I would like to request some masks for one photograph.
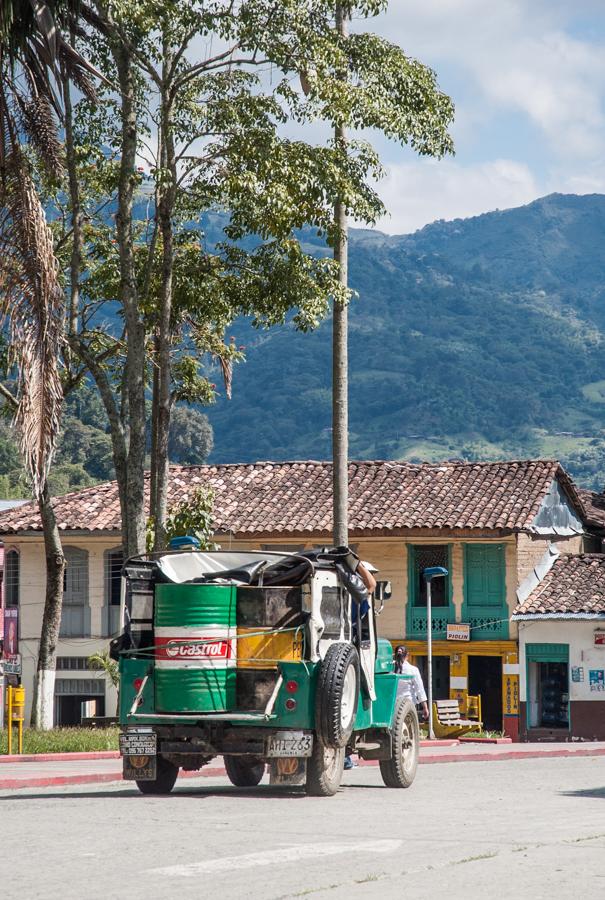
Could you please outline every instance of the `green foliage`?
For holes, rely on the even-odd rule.
[[[200,542],[201,549],[206,550],[216,549],[211,539],[213,533],[212,516],[214,500],[214,494],[212,489],[202,486],[192,491],[188,497],[170,509],[167,519],[166,528],[168,541],[174,537],[189,535],[196,537]]]
[[[118,662],[110,657],[108,649],[104,651],[98,651],[88,657],[88,664],[90,669],[102,671],[107,675],[114,687],[118,687],[120,678]]]
[[[104,751],[118,751],[119,727],[99,728],[86,728],[74,727],[72,728],[58,728],[48,731],[38,731],[33,729],[25,728],[23,732],[23,749],[25,754],[35,754]],[[7,730],[0,730],[0,754],[7,754]]]
[[[177,406],[172,411],[169,441],[169,457],[172,462],[187,465],[201,464],[206,461],[213,447],[213,431],[206,415],[193,407]]]
[[[200,486],[191,492],[188,497],[170,508],[166,523],[167,542],[176,537],[189,536],[196,537],[200,543],[200,550],[212,550],[217,548],[211,540],[213,532],[212,515],[214,499],[214,494],[211,488]],[[153,548],[154,531],[153,519],[149,519],[147,529],[147,550]]]

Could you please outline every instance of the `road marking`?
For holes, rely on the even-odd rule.
[[[172,877],[193,877],[204,874],[211,874],[229,870],[278,865],[282,863],[295,862],[304,859],[310,859],[355,853],[392,853],[402,845],[402,840],[385,839],[327,844],[323,843],[305,844],[229,857],[205,860],[191,863],[158,868],[149,870],[148,874]]]

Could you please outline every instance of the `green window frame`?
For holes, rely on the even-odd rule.
[[[498,639],[509,639],[509,613],[506,598],[506,548],[504,543],[470,543],[463,545],[463,560],[464,566],[463,589],[462,621],[471,625],[471,640]]]
[[[445,589],[446,605],[432,606],[432,634],[434,639],[445,639],[447,624],[455,623],[455,608],[453,602],[452,577],[452,544],[438,544],[440,545],[422,544],[407,544],[408,562],[408,586],[406,610],[406,637],[426,639],[427,633],[427,613],[426,604],[419,604],[419,584],[417,576],[417,549],[435,546],[445,546],[447,551],[447,558],[446,565],[448,572]]]
[[[569,663],[569,644],[549,643],[527,643],[525,646],[527,661],[544,662],[560,662]]]
[[[527,643],[525,646],[525,671],[526,711],[528,728],[541,727],[548,727],[550,726],[529,725],[530,709],[530,663],[565,663],[568,667],[568,687],[570,678],[569,665],[569,644],[561,643]],[[571,729],[571,721],[569,699],[567,705],[567,729]]]

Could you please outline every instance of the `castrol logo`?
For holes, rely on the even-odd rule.
[[[156,641],[156,658],[167,660],[205,660],[210,661],[231,659],[232,653],[231,641],[220,638],[215,640],[211,637],[198,635],[191,639],[179,636],[161,636]]]
[[[167,657],[174,659],[177,658],[190,658],[203,659],[207,658],[216,659],[226,659],[229,655],[229,643],[226,641],[216,641],[205,643],[183,643],[182,641],[168,640],[164,648]]]

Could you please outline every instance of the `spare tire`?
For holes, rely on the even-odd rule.
[[[340,748],[345,746],[352,732],[357,710],[360,676],[359,658],[356,648],[351,644],[340,643],[331,645],[321,663],[316,692],[316,713],[315,718],[317,735],[326,747]]]

